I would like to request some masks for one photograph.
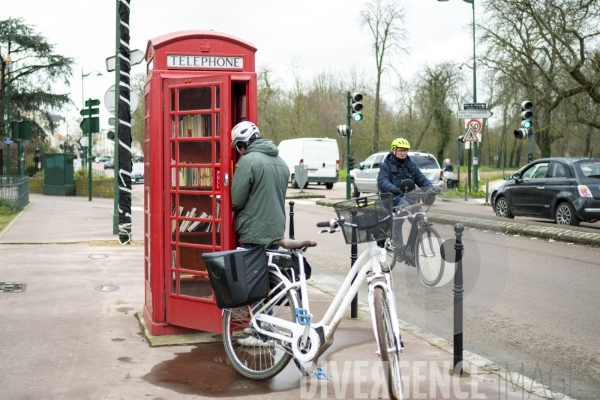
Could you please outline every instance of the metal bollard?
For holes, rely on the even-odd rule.
[[[463,371],[463,291],[464,293],[463,281],[462,264],[463,246],[461,238],[463,234],[464,228],[463,224],[458,223],[454,225],[454,229],[456,237],[456,242],[454,246],[456,253],[455,263],[454,288],[454,347],[454,375],[462,375]]]
[[[289,201],[290,210],[289,215],[290,215],[289,230],[289,239],[295,240],[294,233],[294,213],[293,208],[295,203],[292,199],[291,201]]]
[[[486,178],[486,184],[485,188],[486,199],[485,204],[488,205],[489,205],[489,200],[488,202],[489,196],[489,178]]]

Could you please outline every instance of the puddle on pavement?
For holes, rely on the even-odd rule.
[[[186,394],[207,395],[224,398],[231,398],[289,390],[299,388],[301,374],[292,360],[284,370],[274,377],[263,381],[257,381],[246,378],[236,372],[229,360],[222,344],[208,344],[198,346],[189,351],[177,353],[175,358],[156,365],[144,378],[149,383],[181,393]],[[370,341],[374,341],[373,333],[365,330],[337,330],[333,344],[319,360],[325,361],[328,355],[332,354],[341,349],[361,344]]]

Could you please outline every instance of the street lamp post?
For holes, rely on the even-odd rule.
[[[7,82],[6,99],[6,132],[7,138],[11,138],[11,115],[10,106],[11,102],[10,97],[11,88],[10,79],[10,72],[12,65],[12,57],[8,54],[5,60]],[[7,174],[6,172],[7,179],[10,179],[11,173],[11,147],[10,143],[7,143]],[[10,41],[9,43],[9,52],[10,54]]]
[[[91,75],[92,74],[96,73],[95,77],[96,76],[103,76],[102,72],[98,71],[93,71],[86,74],[85,75],[82,68],[81,76],[82,82],[82,105],[81,109],[83,110],[85,109],[84,92],[84,78]],[[88,151],[84,152],[84,156],[82,161],[83,165],[85,165],[85,161],[87,157],[86,153],[91,157],[92,135],[90,132],[88,135]],[[91,170],[91,163],[90,165],[90,172]]]
[[[473,68],[472,66],[473,74],[473,103],[477,102],[476,75],[476,51],[475,16],[475,0],[463,0],[463,1],[472,5],[473,20],[472,23],[473,49]],[[478,187],[478,162],[473,164],[473,191],[477,193]],[[473,158],[478,160],[478,143],[474,141],[473,146]],[[450,1],[448,0],[437,0],[440,2]]]

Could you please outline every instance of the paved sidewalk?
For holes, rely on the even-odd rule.
[[[0,349],[0,382],[3,399],[173,399],[236,398],[287,400],[303,398],[326,399],[388,397],[382,389],[382,377],[369,315],[363,303],[357,320],[343,319],[335,336],[335,342],[321,360],[330,377],[328,381],[305,380],[292,363],[278,376],[261,383],[241,377],[229,364],[218,335],[209,335],[218,344],[188,344],[166,347],[150,347],[135,314],[142,309],[144,298],[143,245],[119,246],[112,232],[112,200],[30,195],[31,203],[13,224],[0,234],[0,282],[24,282],[27,290],[20,293],[0,293],[0,335],[2,342]],[[466,398],[509,399],[560,397],[516,374],[504,371],[492,372],[496,367],[487,360],[465,352],[465,369],[470,375],[459,378],[450,374],[453,357],[451,344],[402,322],[405,352],[402,356],[405,396],[409,398],[462,399]],[[316,318],[322,316],[335,290],[311,281],[310,294],[312,311]],[[143,213],[140,200],[134,198],[133,219],[133,237],[137,242],[143,238]],[[530,395],[505,378],[529,389],[534,388],[539,393]],[[116,291],[97,290],[107,286],[118,286]]]

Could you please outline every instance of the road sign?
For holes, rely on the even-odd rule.
[[[13,144],[14,143],[12,139],[7,137],[6,136],[3,140],[3,143],[7,145]]]
[[[83,120],[80,125],[80,127],[84,133],[97,133],[100,131],[99,126],[99,117],[90,117],[83,119]]]
[[[93,108],[91,109],[87,108],[80,111],[80,115],[83,116],[98,115],[99,113],[99,109],[97,108]]]
[[[115,118],[113,117],[108,119],[108,124],[111,126],[115,126]],[[133,127],[135,123],[135,119],[132,118],[130,123],[132,127]]]
[[[145,56],[145,52],[140,50],[133,50],[130,54],[130,58],[131,66],[139,64],[144,60]],[[115,70],[115,64],[116,58],[115,56],[111,56],[106,59],[106,67],[108,72],[111,72]]]
[[[465,123],[465,128],[467,129],[472,128],[475,132],[476,133],[480,133],[482,129],[483,123],[483,121],[478,119],[471,119]]]
[[[469,128],[463,139],[463,142],[477,142],[479,141],[475,132],[474,127],[469,127]]]
[[[85,101],[85,107],[90,107],[99,106],[100,104],[100,100],[96,99],[90,99]]]
[[[111,114],[115,115],[115,87],[114,85],[109,88],[105,94],[104,99],[104,103],[106,108]],[[130,94],[130,110],[132,114],[137,108],[139,102],[138,97],[135,91],[131,89]]]
[[[460,119],[484,119],[489,118],[493,115],[489,110],[483,109],[472,109],[468,110],[461,110],[457,111],[457,118]]]
[[[86,136],[79,138],[79,142],[82,147],[87,147],[88,145],[88,137]]]
[[[463,104],[463,108],[464,110],[481,109],[487,109],[487,103],[465,103]]]

